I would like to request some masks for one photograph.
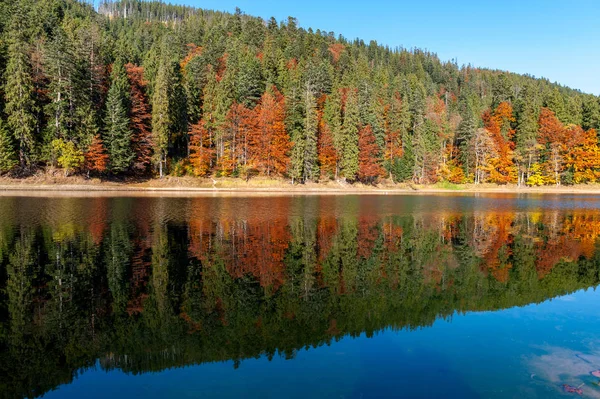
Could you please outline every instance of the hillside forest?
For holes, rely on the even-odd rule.
[[[252,17],[238,10],[232,14],[152,1],[102,1],[96,9],[87,1],[65,0],[0,0],[0,174],[21,178],[49,170],[105,179],[136,179],[168,176],[227,177],[249,178],[259,176],[301,183],[333,180],[374,184],[380,181],[428,184],[439,182],[550,185],[593,183],[600,180],[600,98],[534,77],[443,61],[427,50],[385,47],[373,41],[351,40],[327,31],[302,28],[292,16],[284,21]]]

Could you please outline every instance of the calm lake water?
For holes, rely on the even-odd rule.
[[[310,196],[158,198],[117,198],[105,197],[65,198],[0,197],[0,397],[93,398],[231,397],[290,398],[454,397],[459,398],[559,398],[580,396],[564,390],[564,384],[580,389],[583,397],[600,398],[600,379],[590,373],[600,368],[600,292],[600,196],[554,196],[516,195],[370,196]]]

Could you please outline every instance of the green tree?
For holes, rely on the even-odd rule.
[[[595,129],[600,129],[600,103],[598,98],[594,96],[586,96],[583,103],[582,110],[582,127],[584,130]]]
[[[118,61],[113,64],[113,69],[111,77],[111,84],[106,103],[105,130],[103,138],[109,157],[109,172],[116,174],[123,173],[129,169],[134,158],[134,154],[131,141],[132,135],[128,116],[129,100],[128,82],[124,67],[122,63]]]
[[[348,89],[343,122],[341,128],[341,142],[342,148],[340,160],[341,166],[341,176],[350,181],[354,181],[357,175],[359,166],[359,157],[358,138],[360,119],[357,93],[355,89]]]
[[[317,149],[317,141],[318,121],[315,96],[313,87],[307,81],[303,97],[304,103],[304,125],[302,130],[297,130],[297,136],[292,138],[293,146],[291,160],[291,176],[296,179],[301,179],[304,181],[317,181],[319,174],[318,158]]]
[[[18,164],[18,158],[15,149],[13,136],[9,132],[4,121],[0,118],[0,174],[12,171]]]
[[[31,68],[27,51],[27,44],[18,32],[10,31],[10,44],[8,50],[8,62],[6,70],[5,98],[8,125],[13,133],[17,146],[20,165],[23,169],[30,167],[34,153],[35,144],[36,108],[33,85],[31,75]]]
[[[154,90],[154,95],[152,101],[152,129],[155,146],[156,161],[158,165],[160,178],[164,177],[164,170],[166,169],[167,155],[172,122],[171,117],[170,100],[171,88],[173,83],[170,71],[170,66],[168,62],[164,61],[160,64]]]

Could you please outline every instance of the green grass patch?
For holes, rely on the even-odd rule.
[[[465,188],[464,185],[457,184],[446,181],[442,181],[434,184],[433,187],[438,189],[455,190],[462,190]]]

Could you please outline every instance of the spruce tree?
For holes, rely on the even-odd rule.
[[[583,102],[582,111],[582,127],[584,130],[595,129],[600,129],[600,103],[597,97],[591,96],[587,96]]]
[[[332,93],[328,96],[324,107],[323,114],[324,122],[328,125],[332,139],[334,149],[338,155],[336,164],[334,177],[337,178],[340,171],[340,155],[343,151],[343,141],[341,132],[342,130],[342,107],[340,93],[338,88],[334,87]]]
[[[34,88],[31,76],[31,68],[26,50],[28,46],[17,31],[11,31],[8,53],[8,62],[6,72],[5,96],[6,104],[6,113],[8,117],[8,126],[12,132],[18,148],[18,156],[21,168],[30,168],[35,145],[36,106],[34,98]]]
[[[114,62],[111,78],[112,82],[108,94],[106,104],[105,131],[103,139],[109,156],[109,171],[114,174],[118,174],[127,171],[130,167],[134,158],[131,141],[132,137],[132,132],[129,125],[128,106],[129,108],[129,95],[127,79],[124,68],[121,62]]]
[[[167,153],[170,136],[171,121],[170,98],[170,89],[172,85],[172,81],[168,62],[163,60],[160,65],[158,72],[157,79],[155,84],[152,105],[152,130],[155,148],[154,151],[159,170],[159,174],[162,179],[167,159]]]
[[[314,92],[312,88],[308,83],[304,93],[305,111],[304,136],[303,175],[304,181],[314,181],[318,180],[319,172],[318,162],[317,143],[318,125],[317,106]]]
[[[10,172],[16,167],[18,163],[18,159],[14,144],[13,136],[9,132],[6,125],[2,119],[0,119],[0,174]]]
[[[460,161],[462,165],[465,176],[468,176],[472,173],[474,173],[474,161],[475,157],[472,146],[472,140],[475,135],[477,127],[475,116],[469,102],[466,102],[464,109],[461,113],[462,119],[458,126],[456,136],[456,141],[460,154]]]
[[[540,105],[536,100],[534,88],[529,85],[525,85],[521,92],[521,97],[517,102],[516,106],[517,116],[517,128],[515,134],[515,162],[519,167],[518,184],[520,185],[526,181],[530,173],[530,169],[534,159],[537,146],[538,120],[538,112]]]
[[[348,90],[346,104],[341,132],[342,140],[341,167],[341,175],[348,180],[355,181],[359,166],[359,157],[358,138],[360,120],[358,102],[358,98],[356,90]]]

